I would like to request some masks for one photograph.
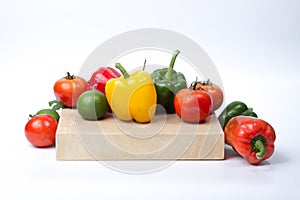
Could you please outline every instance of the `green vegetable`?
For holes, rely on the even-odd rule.
[[[43,109],[39,110],[35,115],[29,115],[30,119],[31,118],[38,115],[43,114],[47,114],[51,116],[58,122],[60,117],[59,115],[55,110],[51,109]]]
[[[179,50],[176,50],[173,54],[170,64],[168,68],[158,69],[153,72],[152,71],[151,77],[155,85],[157,96],[157,104],[161,105],[165,108],[167,113],[175,113],[174,104],[174,99],[175,95],[178,91],[182,89],[187,88],[187,85],[185,77],[182,73],[178,72],[177,72],[173,69],[175,61],[177,56],[180,52]]]
[[[79,113],[82,117],[83,118],[87,120],[98,120],[104,117],[105,115],[108,111],[108,103],[104,94],[95,88],[96,84],[93,89],[83,92],[79,97],[77,103],[77,109]]]
[[[257,117],[257,115],[253,110],[252,108],[248,108],[246,104],[240,101],[235,101],[231,103],[222,111],[223,112],[219,115],[218,119],[223,130],[230,119],[236,116],[241,116],[239,115],[246,116]]]

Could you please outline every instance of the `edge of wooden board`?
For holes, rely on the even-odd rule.
[[[82,119],[76,109],[63,109],[57,131],[56,142],[56,159],[59,160],[203,160],[220,160],[224,159],[224,134],[214,113],[209,116],[205,123],[199,124],[194,124],[186,123],[179,119],[176,114],[160,115],[155,116],[151,123],[145,124],[140,124],[133,122],[124,122],[119,120],[111,115],[107,115],[104,119],[96,121],[89,121]]]

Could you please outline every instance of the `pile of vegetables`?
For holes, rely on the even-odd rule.
[[[100,120],[106,117],[108,113],[112,113],[120,119],[125,121],[132,120],[138,123],[149,123],[156,114],[157,105],[162,106],[168,114],[176,113],[179,118],[187,123],[204,123],[207,118],[223,104],[223,93],[219,86],[209,80],[203,81],[193,81],[188,88],[187,82],[183,73],[174,70],[175,61],[180,51],[176,50],[173,54],[168,68],[157,69],[150,74],[143,70],[137,70],[130,74],[126,70],[119,62],[114,65],[116,69],[109,67],[102,67],[93,73],[88,82],[84,78],[72,75],[68,71],[67,76],[61,78],[55,82],[53,89],[56,100],[49,102],[50,108],[40,110],[34,115],[30,115],[30,118],[25,127],[25,134],[29,142],[36,147],[46,147],[54,144],[56,131],[59,120],[59,115],[57,111],[62,108],[76,108],[83,119],[88,120]],[[274,151],[275,132],[271,125],[259,118],[255,112],[244,103],[239,101],[233,101],[223,110],[218,118],[221,126],[224,131],[226,144],[230,145],[240,155],[251,164],[256,164],[270,157]]]

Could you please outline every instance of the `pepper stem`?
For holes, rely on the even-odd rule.
[[[175,50],[172,57],[168,70],[165,75],[165,79],[170,80],[171,80],[173,71],[174,64],[177,57],[180,52],[179,50]]]
[[[97,86],[97,84],[94,84],[92,88],[92,90],[96,90]]]
[[[124,75],[122,76],[126,79],[130,77],[130,76],[123,66],[119,63],[116,63],[115,66],[116,68],[120,70],[120,72]]]
[[[145,57],[143,68],[142,70],[144,71],[146,66],[146,61],[147,61]]]
[[[266,154],[266,149],[264,143],[263,144],[262,140],[258,139],[255,143],[254,145],[258,150],[258,152],[256,154],[256,158],[260,160],[263,159]]]

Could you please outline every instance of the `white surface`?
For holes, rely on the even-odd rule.
[[[222,1],[145,1],[43,1],[0,1],[0,41],[1,89],[2,93],[1,104],[1,150],[0,181],[2,185],[0,199],[67,199],[210,199],[265,199],[299,199],[300,161],[298,119],[300,95],[299,69],[300,41],[300,24],[299,1],[286,0],[274,1],[268,0],[240,1],[236,0]],[[255,109],[259,116],[273,125],[277,133],[276,150],[274,155],[261,166],[250,166],[230,149],[226,149],[226,159],[222,161],[194,161],[178,162],[166,169],[155,173],[142,175],[132,175],[115,172],[96,162],[61,162],[55,161],[55,148],[40,149],[34,148],[26,141],[23,130],[29,114],[47,106],[47,102],[54,98],[52,90],[53,83],[68,71],[76,74],[85,58],[102,42],[114,35],[130,30],[145,27],[165,28],[179,32],[193,39],[203,47],[219,69],[223,81],[227,104],[233,100],[242,100]]]

